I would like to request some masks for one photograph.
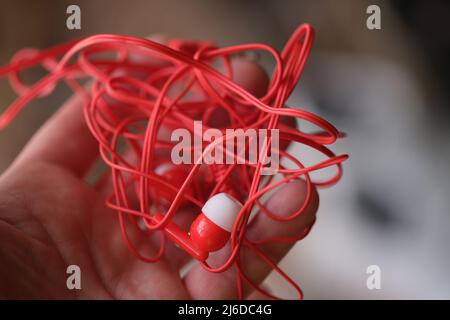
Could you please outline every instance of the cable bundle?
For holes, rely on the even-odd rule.
[[[305,237],[310,228],[297,236],[270,238],[254,241],[246,237],[247,226],[254,209],[273,220],[288,223],[302,214],[309,204],[314,187],[328,187],[337,182],[342,174],[341,163],[349,156],[343,155],[336,156],[327,146],[344,136],[333,125],[316,115],[304,110],[288,108],[285,103],[299,80],[312,45],[313,29],[305,23],[295,31],[281,53],[264,44],[249,44],[218,48],[210,42],[173,40],[164,45],[145,39],[119,35],[96,35],[41,51],[26,49],[18,52],[8,65],[0,68],[0,76],[7,76],[18,97],[0,117],[0,128],[7,126],[28,103],[35,99],[49,95],[60,81],[64,81],[77,94],[84,98],[84,116],[89,129],[99,144],[100,155],[109,168],[114,191],[107,200],[108,206],[118,212],[121,229],[130,252],[145,262],[157,262],[164,253],[168,237],[195,258],[210,272],[223,272],[234,266],[237,270],[237,294],[242,299],[244,282],[267,297],[276,298],[252,281],[242,265],[241,249],[245,246],[282,276],[302,296],[300,288],[267,256],[262,248],[264,244],[295,242]],[[188,232],[177,226],[172,220],[180,208],[186,206],[202,207],[208,199],[220,192],[226,192],[243,203],[232,228],[228,257],[220,266],[210,266],[207,261],[208,253],[202,252],[190,241]],[[293,164],[293,168],[287,168],[281,163],[275,175],[261,176],[264,166],[263,157],[258,156],[256,164],[244,159],[244,164],[206,164],[202,161],[211,149],[228,140],[237,138],[242,132],[234,136],[227,135],[226,129],[279,129],[280,145],[273,152]],[[257,98],[233,81],[232,57],[252,51],[268,52],[276,62],[266,94]],[[166,136],[175,129],[184,128],[194,135],[194,121],[201,121],[202,129],[217,128],[224,138],[202,143],[199,155],[191,164],[173,165],[170,154],[175,144]],[[281,216],[265,207],[260,198],[294,179],[303,179],[306,184],[306,196],[302,207],[290,216]],[[160,247],[155,256],[144,257],[132,244],[126,231],[132,226],[150,237],[154,232],[161,233]],[[305,145],[323,154],[327,159],[307,167],[287,150],[288,145],[296,143]],[[20,73],[37,65],[43,66],[49,73],[29,87],[21,80]],[[300,119],[311,123],[319,128],[319,132],[307,133],[286,124],[282,119]],[[335,175],[326,181],[312,181],[311,172],[333,166],[337,168]],[[81,86],[80,80],[91,79],[90,87]],[[215,120],[220,109],[222,124],[217,124]],[[193,147],[182,151],[195,154],[197,150]],[[242,155],[233,154],[235,160]],[[131,59],[133,55],[142,58]]]

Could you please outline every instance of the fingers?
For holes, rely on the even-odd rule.
[[[111,242],[106,241],[102,247],[109,246],[111,251],[105,251],[101,253],[104,257],[103,263],[109,261],[112,263],[104,263],[105,269],[109,269],[109,274],[105,276],[105,283],[114,296],[119,299],[188,299],[189,297],[179,276],[179,271],[172,268],[166,259],[161,259],[153,263],[149,263],[138,259],[129,253],[124,243],[124,239],[117,239],[115,245],[125,251],[124,253],[118,252]],[[159,244],[154,243],[150,237],[144,236],[135,229],[133,225],[128,225],[128,234],[129,240],[140,254],[146,257],[154,257],[159,249]],[[120,236],[120,231],[116,223],[113,228]],[[117,252],[113,258],[112,252]],[[117,259],[121,261],[113,261]]]
[[[185,276],[185,284],[193,298],[202,299],[229,299],[236,298],[236,268],[231,268],[222,274],[217,274],[206,271],[198,264]],[[309,206],[302,216],[294,221],[287,223],[277,223],[262,214],[254,220],[248,230],[248,238],[257,239],[261,232],[265,238],[283,236],[290,233],[297,234],[308,227],[314,219],[318,201],[318,197],[315,193]],[[237,70],[233,75],[234,81],[257,97],[263,96],[267,89],[269,80],[263,69],[253,62],[245,59],[235,59],[232,66]],[[283,187],[271,197],[267,205],[268,209],[280,215],[289,215],[296,211],[302,206],[306,192],[304,182],[293,182]],[[246,274],[252,275],[252,280],[256,283],[261,283],[272,269],[247,248],[243,246],[241,259],[245,269]],[[267,245],[263,248],[274,261],[278,262],[288,251],[292,244]],[[229,253],[228,249],[212,255],[209,261],[213,265],[220,265]],[[281,118],[289,126],[295,126],[295,121]],[[219,120],[221,126],[224,120]]]
[[[199,265],[193,268],[187,275],[185,279],[186,286],[193,297],[199,299],[232,299],[236,298],[236,271],[233,267],[223,273],[216,274],[208,272]],[[297,218],[292,221],[286,222],[278,222],[274,221],[263,214],[259,214],[251,223],[248,229],[247,236],[249,240],[254,240],[296,235],[308,229],[314,220],[318,205],[318,194],[314,191],[309,204],[305,211]],[[297,180],[297,181],[286,184],[273,194],[266,204],[268,210],[280,216],[287,216],[292,214],[298,210],[303,204],[306,194],[306,185],[303,181]],[[241,264],[245,273],[257,284],[261,283],[272,270],[272,268],[259,258],[257,254],[252,251],[247,247],[241,247]],[[284,243],[282,244],[268,244],[260,247],[270,258],[273,262],[277,263],[283,258],[292,246],[292,243]],[[213,265],[216,265],[224,260],[224,255],[228,255],[228,252],[214,257],[207,261]]]
[[[319,198],[316,190],[313,190],[309,204],[305,211],[297,218],[292,221],[285,222],[275,221],[264,214],[259,214],[252,222],[247,234],[249,240],[254,241],[273,238],[284,237],[294,237],[306,233],[314,222],[319,202]],[[294,214],[304,203],[307,192],[307,188],[306,183],[302,180],[297,180],[287,184],[274,193],[274,194],[267,203],[267,209],[280,216],[288,216]],[[262,282],[272,270],[272,267],[262,261],[254,251],[247,248],[241,258],[245,273],[249,276],[251,280],[258,284]],[[277,263],[286,255],[293,245],[293,242],[260,245],[259,248],[273,261]]]
[[[88,129],[83,116],[83,102],[81,97],[77,96],[73,96],[65,103],[57,113],[50,118],[32,138],[13,164],[12,168],[16,167],[25,166],[31,162],[42,162],[54,164],[68,170],[78,176],[84,175],[98,155],[98,144],[92,136]]]
[[[233,75],[233,81],[247,90],[256,96],[262,96],[266,92],[269,81],[269,79],[262,67],[252,61],[242,58],[238,58],[232,61]],[[190,260],[190,257],[185,252],[173,245],[168,245],[166,256],[170,265],[175,268],[179,268],[186,264],[186,262]],[[199,213],[199,208],[187,208],[180,211],[175,217],[175,222],[185,230],[188,230],[190,224],[196,217]],[[225,118],[219,116],[221,114],[214,114],[217,126],[223,125],[223,123],[219,123]]]
[[[233,74],[233,81],[257,97],[262,97],[266,93],[269,83],[269,78],[263,68],[258,64],[252,61],[245,58],[238,58],[233,60],[232,61],[232,66],[235,71]]]
[[[269,77],[263,68],[259,64],[242,57],[231,60],[232,71],[232,80],[240,86],[257,97],[262,97],[266,93],[269,83]],[[214,127],[225,127],[230,124],[230,117],[227,110],[220,108],[216,108],[212,114],[211,119],[209,119],[208,125]]]

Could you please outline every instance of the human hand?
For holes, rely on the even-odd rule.
[[[80,97],[73,97],[40,129],[16,160],[0,178],[0,298],[110,299],[229,299],[236,298],[234,268],[220,274],[209,273],[199,265],[195,266],[181,279],[179,270],[189,259],[188,255],[170,243],[163,259],[156,263],[148,264],[138,260],[130,254],[122,238],[116,213],[105,206],[104,192],[111,187],[107,184],[92,186],[83,179],[98,156],[98,145],[85,125]],[[310,205],[300,217],[289,223],[274,222],[264,215],[258,215],[248,228],[248,237],[257,238],[261,235],[272,237],[296,234],[305,229],[314,221],[319,199],[314,191]],[[298,180],[285,185],[268,200],[268,208],[280,215],[288,215],[296,211],[302,205],[306,189],[305,184]],[[235,62],[235,81],[256,95],[266,83],[265,76],[257,65],[247,60]],[[272,269],[248,252],[246,262],[248,272],[256,282],[261,282]],[[82,290],[69,290],[66,286],[66,267],[74,264],[81,267]],[[274,261],[278,261],[290,250],[291,244],[271,244],[265,246],[265,250]],[[130,236],[141,252],[151,253],[155,251],[152,241],[137,233]],[[176,221],[181,224],[192,220],[192,216],[199,213],[194,210],[185,210],[182,215],[187,221]],[[250,290],[246,293],[249,298],[261,297]]]

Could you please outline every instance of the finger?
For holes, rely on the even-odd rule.
[[[114,263],[105,265],[105,268],[109,268],[109,274],[104,276],[108,287],[115,297],[121,299],[188,299],[189,295],[185,289],[179,275],[179,271],[174,269],[169,265],[167,260],[163,258],[151,263],[138,259],[129,252],[122,254],[112,247],[112,243],[105,243],[111,247],[111,252],[117,252],[115,259],[123,259],[115,264]],[[139,232],[134,225],[128,225],[128,235],[129,239],[139,254],[145,257],[155,257],[159,249],[160,243],[151,240],[153,237],[146,236]],[[128,251],[124,243],[124,239],[116,239],[121,242],[115,244],[124,250]],[[111,253],[104,252],[105,261],[112,261]],[[121,233],[116,226],[117,234]]]
[[[247,235],[248,239],[252,241],[282,237],[293,237],[307,233],[315,220],[319,202],[317,191],[313,189],[309,203],[305,211],[298,217],[291,221],[275,221],[264,214],[257,215],[250,225]],[[267,209],[273,213],[282,216],[288,216],[294,214],[304,203],[307,192],[307,184],[302,180],[297,180],[287,184],[274,193],[274,194],[267,203]],[[255,252],[246,248],[242,257],[242,263],[244,267],[244,271],[254,283],[258,284],[262,282],[272,270],[272,267],[261,260]],[[278,263],[288,252],[294,244],[293,242],[285,242],[287,243],[267,244],[258,246],[273,262]]]
[[[226,272],[219,274],[208,272],[199,265],[193,268],[187,275],[185,279],[186,286],[193,297],[199,299],[232,299],[236,298],[236,272],[235,268],[231,268]],[[292,221],[286,222],[278,222],[274,221],[263,214],[258,214],[249,226],[247,234],[248,239],[253,240],[295,235],[308,229],[314,220],[318,205],[318,195],[314,190],[309,204],[304,212],[297,218]],[[306,192],[306,186],[305,182],[299,180],[286,184],[273,194],[266,204],[267,209],[280,216],[288,216],[299,210],[305,200]],[[253,282],[257,284],[261,283],[272,270],[268,265],[264,262],[252,251],[245,246],[241,248],[241,263],[246,274],[250,277]],[[283,258],[292,246],[292,243],[284,243],[282,244],[268,244],[260,247],[270,258],[273,262],[277,263]],[[224,257],[219,255],[213,257],[212,261],[208,260],[212,265],[216,265],[219,261],[223,261]]]
[[[237,84],[251,93],[257,97],[262,97],[266,93],[269,83],[269,78],[267,74],[263,68],[257,63],[251,60],[242,57],[232,60],[232,67],[235,72],[233,72],[233,81]]]
[[[31,162],[42,162],[54,164],[68,170],[78,176],[84,175],[98,156],[98,144],[91,134],[85,122],[83,114],[83,99],[79,96],[73,96],[64,103],[60,110],[47,121],[32,138],[13,164],[12,168],[26,165]]]
[[[238,58],[231,60],[232,74],[232,80],[238,85],[252,94],[257,97],[262,97],[266,93],[270,80],[266,72],[259,64],[244,57],[238,57]],[[223,108],[216,108],[209,119],[208,125],[214,127],[226,127],[230,122],[230,117],[227,110]],[[238,105],[237,110],[241,109]]]
[[[258,291],[254,291],[245,299],[250,300],[270,300],[270,298]],[[267,288],[263,286],[265,291],[268,292],[270,292],[271,291]]]
[[[179,276],[178,270],[172,269],[165,258],[151,263],[140,260],[129,251],[115,214],[104,212],[109,216],[96,217],[96,222],[90,230],[95,236],[95,241],[91,241],[93,253],[98,268],[102,270],[101,276],[108,290],[115,298],[122,299],[189,299],[188,295]],[[160,234],[153,236],[145,235],[124,216],[128,241],[142,257],[155,257],[159,251],[160,241],[151,241],[157,237],[161,240]]]
[[[153,51],[151,56],[148,55],[148,52],[144,51],[137,52],[131,51],[129,54],[128,58],[131,62],[145,64],[158,64],[163,65],[167,63],[162,57],[158,57],[156,53],[154,52]],[[157,43],[162,44],[167,44],[169,40],[168,36],[164,34],[154,34],[147,37],[146,38]]]

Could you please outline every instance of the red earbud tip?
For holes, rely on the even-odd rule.
[[[190,230],[190,237],[195,246],[201,250],[205,251],[210,252],[216,251],[222,248],[227,242],[230,236],[230,233],[216,225],[203,214],[200,214],[195,220],[192,224]]]
[[[190,230],[190,236],[195,245],[199,248],[210,252],[220,250],[227,242],[233,229],[234,222],[243,205],[226,193],[221,193],[215,195],[207,201],[202,209],[202,214],[200,214],[192,224]]]

